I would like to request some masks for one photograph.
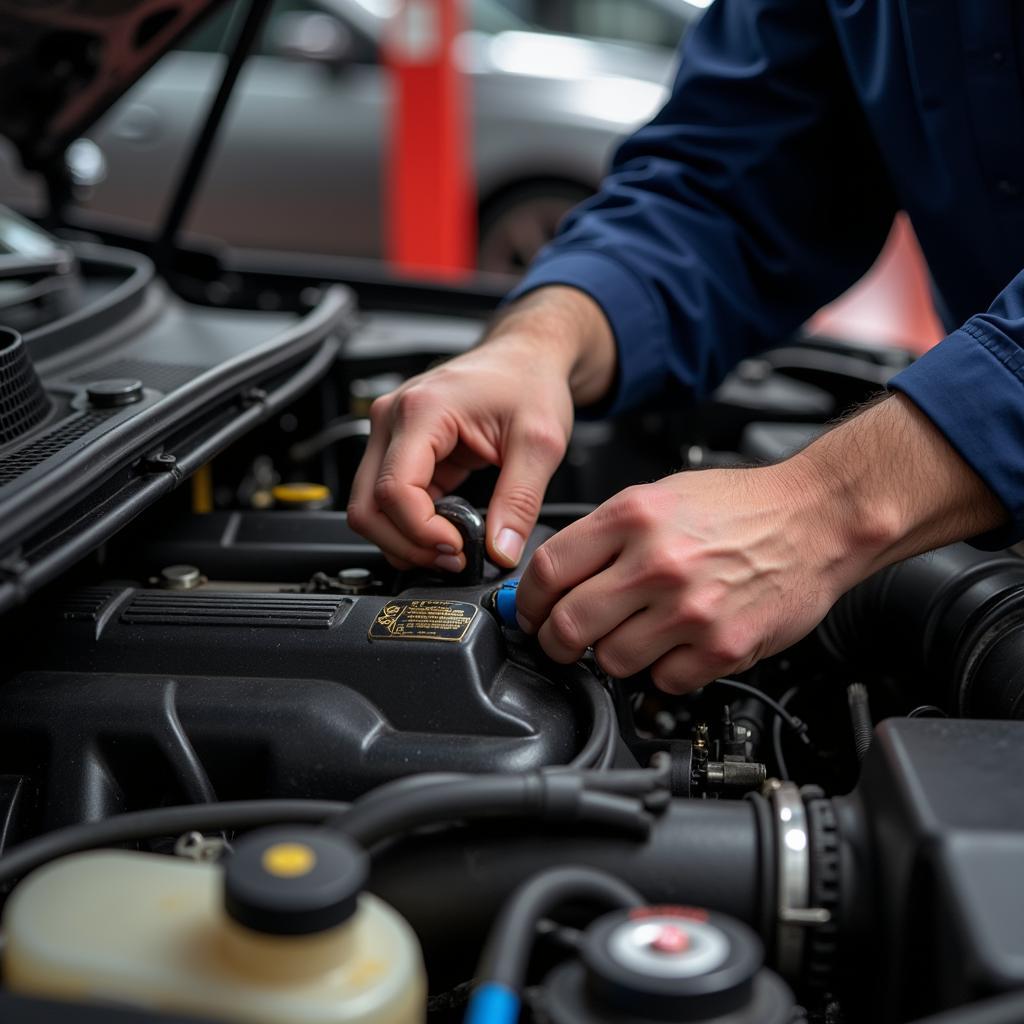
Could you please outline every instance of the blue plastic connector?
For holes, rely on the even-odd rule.
[[[516,578],[505,582],[495,590],[493,597],[493,604],[495,613],[501,624],[507,628],[515,630],[520,629],[516,616],[516,594],[520,579]]]
[[[514,1024],[518,1021],[521,1001],[518,995],[507,986],[491,982],[484,982],[477,988],[470,999],[464,1024]]]

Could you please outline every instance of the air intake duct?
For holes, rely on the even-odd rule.
[[[954,716],[997,719],[1024,719],[1024,559],[1010,551],[995,553],[978,551],[966,544],[957,544],[889,566],[852,589],[838,601],[818,630],[832,654],[871,673],[895,677],[907,684],[909,697],[938,706]]]

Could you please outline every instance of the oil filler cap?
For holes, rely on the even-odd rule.
[[[275,828],[253,832],[239,841],[225,867],[224,882],[224,903],[227,914],[238,924],[258,932],[277,935],[309,935],[335,928],[349,919],[356,911],[358,897],[368,878],[368,857],[360,847],[343,837],[321,829]]]

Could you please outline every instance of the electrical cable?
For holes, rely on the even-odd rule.
[[[779,778],[785,782],[790,778],[782,747],[782,724],[784,720],[782,716],[776,716],[772,724],[772,736],[773,750],[778,770]],[[799,686],[794,686],[780,698],[779,705],[785,711],[786,706],[799,690]]]
[[[807,745],[813,745],[807,735],[807,724],[786,710],[784,702],[776,700],[763,691],[756,687],[738,680],[727,678],[719,678],[713,682],[742,692],[762,702],[768,707]]]
[[[20,843],[0,858],[0,885],[11,881],[56,858],[77,852],[192,831],[232,831],[273,825],[320,823],[343,812],[349,806],[343,802],[293,799],[224,802],[160,808],[117,815],[101,820],[62,828]]]
[[[294,444],[288,450],[288,460],[297,463],[305,463],[325,449],[341,441],[357,437],[369,438],[371,427],[369,419],[362,417],[358,418],[344,417],[329,424],[315,435]]]
[[[505,903],[494,924],[487,941],[478,974],[482,980],[472,996],[465,1024],[512,1024],[517,1018],[529,960],[539,922],[558,906],[568,901],[586,900],[614,909],[642,906],[645,902],[639,892],[609,873],[586,867],[566,866],[543,871],[522,884]]]

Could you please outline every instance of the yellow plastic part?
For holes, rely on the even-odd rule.
[[[272,490],[272,497],[277,504],[301,504],[327,502],[331,499],[331,490],[323,484],[304,483],[285,483],[274,486]]]

